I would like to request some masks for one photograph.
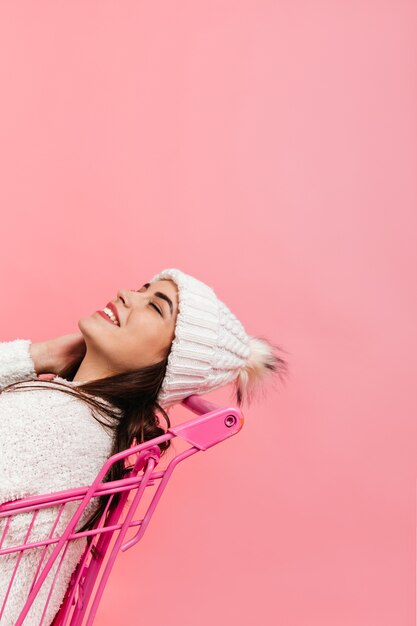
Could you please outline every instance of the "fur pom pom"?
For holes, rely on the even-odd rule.
[[[261,391],[265,396],[265,386],[266,378],[268,373],[277,373],[281,378],[288,373],[288,363],[282,358],[275,354],[274,349],[282,349],[272,344],[264,338],[251,336],[250,341],[251,352],[245,365],[242,366],[237,377],[234,381],[234,388],[235,400],[240,408],[244,399],[250,404]]]

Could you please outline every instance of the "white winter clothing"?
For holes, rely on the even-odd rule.
[[[10,383],[32,378],[36,385],[45,384],[36,380],[37,376],[29,349],[31,339],[17,339],[0,343],[0,512],[2,503],[20,498],[88,485],[92,482],[111,452],[112,436],[92,415],[91,410],[82,400],[55,388],[46,390],[1,391]],[[28,595],[43,547],[24,551],[0,622],[1,626],[14,626]],[[49,626],[61,604],[72,574],[86,545],[86,538],[70,542],[51,596],[43,625]],[[24,622],[24,626],[39,626],[41,618],[62,551],[38,594]],[[29,539],[46,539],[55,520],[58,508],[39,510]],[[7,547],[24,542],[24,532],[33,513],[26,513],[13,517],[3,547]],[[9,581],[19,553],[0,556],[0,613]],[[74,513],[79,502],[66,503],[54,535],[61,534]],[[97,497],[89,503],[76,527],[80,528],[97,505]],[[71,381],[55,376],[55,380],[74,386],[81,383],[77,381]],[[55,542],[48,547],[43,564],[55,547]],[[0,521],[0,541],[6,521],[3,517]]]

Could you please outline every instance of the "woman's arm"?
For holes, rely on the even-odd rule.
[[[82,361],[86,351],[85,341],[81,333],[71,333],[53,339],[32,343],[31,339],[18,339],[6,342],[0,342],[0,391],[9,384],[30,378],[35,378],[39,375],[47,373],[56,374],[65,367],[78,364]]]
[[[30,346],[32,342],[30,339],[17,339],[12,341],[0,342],[0,391],[9,384],[29,378],[34,378],[37,376],[36,365],[31,355]],[[40,362],[42,350],[38,349],[39,354],[37,358]]]
[[[49,341],[33,342],[29,339],[17,339],[6,342],[0,342],[0,391],[9,384],[30,378],[35,378],[40,374],[54,372],[54,364],[51,355],[51,346]]]
[[[40,342],[31,343],[29,347],[29,352],[34,364],[34,368],[37,374],[49,373],[54,371],[54,367],[52,361],[50,353],[49,342],[45,341]]]

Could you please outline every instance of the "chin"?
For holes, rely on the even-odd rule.
[[[78,320],[78,327],[80,331],[85,335],[84,330],[87,330],[92,321],[94,324],[94,319],[91,318],[91,316],[85,316],[87,317],[83,317]]]

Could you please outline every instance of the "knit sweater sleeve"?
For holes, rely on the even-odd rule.
[[[35,366],[29,350],[32,341],[29,339],[16,339],[11,341],[0,342],[0,391],[4,389],[7,385],[30,378],[36,378],[37,374],[35,370]]]

